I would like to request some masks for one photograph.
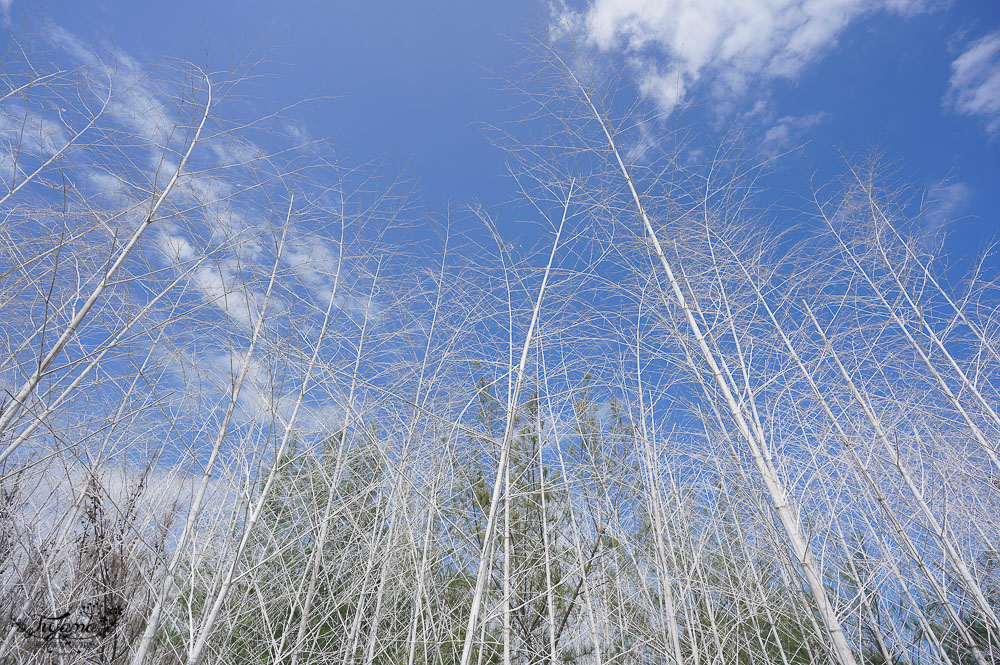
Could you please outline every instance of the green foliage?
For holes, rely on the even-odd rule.
[[[944,648],[950,661],[958,665],[974,665],[976,661],[971,650],[947,613],[938,601],[929,601],[924,609],[925,613],[932,622],[930,628]],[[978,649],[984,654],[988,662],[994,662],[1000,658],[1000,635],[991,629],[986,619],[980,612],[963,609],[959,609],[959,618]],[[1000,608],[1000,550],[994,549],[981,553],[976,562],[985,583],[983,591],[992,608]],[[958,596],[963,593],[960,583],[945,570],[944,577],[948,580],[950,590]],[[930,636],[921,635],[926,641]]]
[[[514,415],[509,470],[486,590],[484,624],[477,630],[474,662],[491,665],[504,662],[504,556],[509,554],[510,639],[507,645],[513,663],[547,663],[554,632],[561,663],[591,663],[600,649],[604,662],[660,662],[672,649],[665,622],[666,590],[687,594],[675,619],[681,655],[688,661],[794,665],[834,664],[809,597],[765,550],[751,554],[740,525],[746,518],[731,500],[738,488],[720,477],[713,490],[715,501],[688,501],[677,486],[671,488],[674,509],[657,538],[650,497],[649,477],[645,474],[637,432],[620,403],[586,386],[571,404],[572,418],[556,427],[548,420],[536,393]],[[374,430],[330,436],[317,450],[302,450],[297,441],[258,478],[257,490],[271,471],[276,475],[247,555],[249,569],[231,594],[226,625],[212,641],[226,663],[285,663],[297,637],[306,581],[315,580],[315,600],[309,612],[301,664],[366,662],[371,644],[373,663],[407,663],[425,665],[460,661],[506,417],[506,406],[485,377],[476,378],[478,397],[469,436],[447,462],[450,486],[424,489],[410,505],[384,490],[393,466]],[[832,596],[839,594],[843,603],[869,603],[845,625],[862,665],[894,665],[905,661],[895,652],[886,660],[878,636],[906,621],[905,613],[888,599],[865,596],[875,561],[862,538],[853,539],[851,560],[843,562],[839,580],[828,584]],[[179,608],[195,617],[202,612],[212,571],[187,567],[182,578],[201,582],[184,587]],[[956,665],[971,662],[943,615],[928,604],[936,633]],[[968,615],[967,626],[986,651],[997,648],[979,617]],[[589,622],[587,598],[593,608],[617,632],[595,636]],[[164,626],[158,652],[182,642],[177,629]],[[996,554],[981,559],[979,567],[996,580]],[[329,514],[326,539],[317,542],[323,514]],[[1000,583],[989,588],[992,602],[1000,601]],[[321,547],[316,571],[310,569],[317,547]],[[429,538],[426,544],[412,540],[418,531]],[[656,542],[666,543],[666,551],[658,555]],[[685,575],[685,593],[676,582]],[[927,640],[911,627],[915,640]]]

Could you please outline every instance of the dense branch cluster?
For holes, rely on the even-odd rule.
[[[740,140],[723,140],[707,163],[692,159],[694,132],[665,131],[655,150],[638,151],[619,97],[548,47],[538,47],[520,125],[490,130],[509,158],[512,184],[538,229],[532,249],[515,251],[490,212],[475,207],[440,218],[417,210],[403,184],[331,163],[326,143],[307,143],[281,113],[251,120],[254,62],[222,74],[179,63],[153,71],[117,53],[102,54],[53,28],[43,38],[14,40],[0,63],[0,342],[0,661],[15,663],[334,663],[839,664],[1000,663],[1000,312],[995,284],[977,270],[957,280],[873,161],[846,165],[843,179],[815,188],[805,216],[759,207],[767,171]]]

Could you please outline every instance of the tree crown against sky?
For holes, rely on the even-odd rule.
[[[994,171],[998,50],[989,10],[919,2],[597,2],[536,7],[516,52],[474,40],[490,10],[404,9],[379,23],[363,8],[343,9],[325,56],[290,61],[302,74],[282,75],[274,55],[305,53],[325,8],[283,48],[229,60],[190,56],[191,17],[204,15],[213,42],[212,11],[92,10],[0,3],[7,30],[2,73],[0,370],[6,397],[0,414],[0,658],[18,662],[423,663],[995,663],[1000,655],[997,551],[1000,490],[1000,342],[994,255],[969,253],[990,238],[962,212],[990,209],[994,191],[976,184]],[[476,93],[485,77],[457,65],[455,43],[490,52],[502,66],[502,93]],[[937,71],[890,39],[881,34],[947,35]],[[354,98],[292,105],[294,84],[332,95],[326,74],[362,82]],[[491,98],[505,111],[486,113],[475,150],[457,117]],[[889,148],[834,150],[842,141],[864,142],[861,118],[886,128]],[[394,133],[414,141],[370,164],[347,156],[385,148],[371,136]],[[406,80],[366,75],[363,40]],[[843,106],[823,109],[811,76],[819,76]],[[112,16],[112,40],[85,35],[102,15]],[[906,88],[923,91],[889,110],[880,106]],[[950,181],[923,170],[923,160],[949,165]],[[134,25],[158,24],[138,48]],[[250,3],[239,20],[253,22],[260,8]],[[930,138],[945,134],[948,159]]]

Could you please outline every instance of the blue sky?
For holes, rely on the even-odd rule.
[[[516,103],[495,79],[525,56],[519,42],[527,31],[558,30],[584,53],[623,71],[627,94],[637,95],[664,114],[657,131],[681,121],[710,143],[735,126],[747,128],[759,148],[777,150],[803,144],[766,183],[770,200],[808,196],[809,177],[829,178],[844,170],[840,155],[858,156],[875,147],[895,169],[894,182],[906,188],[915,205],[923,198],[929,226],[951,221],[948,252],[968,258],[1000,231],[1000,5],[992,0],[937,2],[930,0],[662,0],[595,0],[570,4],[518,0],[499,3],[378,1],[358,3],[293,0],[280,4],[256,1],[86,2],[0,0],[9,16],[51,20],[86,41],[109,41],[143,63],[177,56],[223,68],[235,57],[274,47],[261,71],[270,74],[261,104],[274,107],[321,96],[293,112],[312,136],[329,137],[349,165],[380,158],[384,169],[414,179],[422,206],[431,211],[477,199],[493,207],[515,196],[504,174],[504,155],[487,141],[478,125],[510,118],[504,111]]]

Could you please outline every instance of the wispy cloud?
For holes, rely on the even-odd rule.
[[[820,112],[801,116],[786,116],[779,118],[773,126],[767,130],[762,140],[765,150],[774,151],[789,148],[796,142],[801,140],[806,131],[826,120],[828,114]]]
[[[289,121],[285,124],[284,129],[286,135],[295,145],[302,146],[312,141],[313,139],[307,127],[302,123]]]
[[[59,124],[48,119],[35,109],[26,105],[12,103],[0,109],[0,189],[5,193],[12,187],[15,177],[31,172],[46,159],[61,149],[69,138]]]
[[[973,116],[977,116],[986,121],[986,129],[991,135],[1000,132],[1000,29],[971,43],[962,54],[955,59],[951,66],[952,72],[949,82],[949,88],[943,103],[958,113]]]
[[[582,13],[563,7],[556,14],[553,28],[556,35],[571,33],[602,52],[621,51],[627,56],[642,94],[655,101],[667,113],[684,102],[695,85],[706,84],[715,98],[729,102],[744,96],[752,86],[778,78],[796,78],[806,66],[830,50],[845,27],[864,14],[878,11],[915,12],[925,8],[920,0],[670,0],[594,0]]]
[[[966,208],[972,197],[972,188],[964,182],[944,181],[939,181],[928,189],[924,202],[922,214],[923,220],[922,228],[925,234],[933,235],[945,224],[956,219]]]
[[[49,20],[47,24],[46,36],[50,42],[83,65],[91,68],[96,75],[95,80],[100,82],[103,75],[109,78],[102,82],[112,88],[108,111],[120,122],[154,145],[164,147],[168,145],[178,124],[168,111],[165,103],[153,89],[142,66],[129,56],[117,51],[107,62],[77,36]],[[112,66],[114,74],[110,76]]]

